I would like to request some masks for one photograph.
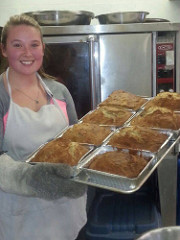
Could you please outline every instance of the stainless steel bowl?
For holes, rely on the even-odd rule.
[[[86,11],[80,11],[76,12],[68,11],[39,11],[35,12],[25,12],[24,14],[28,15],[34,18],[40,25],[45,26],[57,26],[76,25],[89,25],[91,21],[92,18],[94,18],[94,13]]]
[[[139,238],[136,240],[158,240],[156,239],[161,240],[179,240],[180,238],[180,226],[173,226],[171,227],[166,227],[153,230],[150,231],[144,234]]]
[[[118,12],[106,14],[98,15],[94,17],[97,18],[99,20],[100,24],[118,24],[135,23],[141,23],[145,21],[145,17],[150,13],[148,12],[140,11],[142,12]]]

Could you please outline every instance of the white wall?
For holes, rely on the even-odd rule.
[[[41,10],[73,10],[71,11],[82,10],[91,11],[95,13],[95,15],[112,12],[131,11],[147,11],[151,13],[146,17],[160,18],[164,18],[168,19],[173,22],[180,22],[180,0],[173,1],[167,0],[38,0],[30,0],[32,1],[26,0],[0,0],[0,26],[3,26],[8,19],[10,15],[18,14],[23,12]],[[98,22],[96,19],[92,20],[92,24],[97,24]]]

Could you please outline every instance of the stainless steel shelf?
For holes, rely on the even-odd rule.
[[[124,24],[117,24],[97,25],[83,25],[63,26],[42,26],[42,32],[44,36],[53,35],[53,36],[58,35],[73,35],[86,34],[84,35],[93,34],[100,34],[121,33],[125,33],[144,32],[165,31],[179,31],[180,29],[180,23],[163,22],[161,23],[144,23]]]

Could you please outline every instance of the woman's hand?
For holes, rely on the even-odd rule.
[[[71,179],[73,172],[71,167],[67,165],[63,164],[39,163],[35,165],[31,165],[31,164],[14,160],[6,154],[2,154],[0,157],[0,187],[3,191],[20,195],[35,197],[41,198],[49,200],[53,200],[58,199],[62,197],[77,198],[83,195],[86,191],[87,187],[83,184],[73,182]]]

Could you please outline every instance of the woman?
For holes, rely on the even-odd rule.
[[[25,15],[12,16],[3,29],[1,39],[2,54],[7,60],[9,66],[5,72],[0,75],[0,150],[7,153],[0,155],[0,239],[3,240],[67,240],[74,240],[86,222],[86,190],[84,186],[73,182],[68,179],[71,177],[71,170],[67,165],[42,163],[33,166],[25,162],[29,155],[39,147],[43,143],[51,139],[69,124],[73,124],[77,121],[77,117],[72,98],[65,86],[53,80],[48,79],[41,69],[45,46],[43,42],[40,28],[35,20]]]

